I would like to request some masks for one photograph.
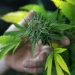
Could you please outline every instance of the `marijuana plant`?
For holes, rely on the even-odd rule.
[[[13,50],[13,54],[14,53],[21,42],[24,41],[25,43],[30,39],[32,39],[32,58],[34,53],[35,44],[41,39],[43,45],[47,44],[48,45],[52,47],[53,49],[53,50],[48,57],[45,65],[45,70],[47,70],[47,75],[51,75],[52,73],[52,69],[53,61],[54,61],[56,69],[57,75],[64,75],[64,72],[63,71],[67,72],[70,75],[69,69],[68,68],[65,62],[61,56],[60,53],[65,52],[63,51],[67,50],[66,48],[62,48],[60,47],[56,48],[53,46],[53,42],[57,40],[61,40],[63,39],[62,37],[65,33],[68,36],[71,41],[72,44],[74,41],[75,35],[74,37],[75,31],[75,13],[74,15],[75,11],[75,0],[52,0],[58,9],[52,14],[48,17],[48,15],[46,11],[45,11],[43,6],[40,10],[41,10],[45,13],[43,15],[42,12],[39,14],[35,12],[35,14],[33,18],[29,19],[29,20],[27,23],[25,20],[26,24],[26,28],[25,28],[20,25],[16,23],[14,23],[15,27],[16,27],[20,30],[16,31],[13,31],[5,32],[3,36],[0,36],[0,45],[1,43],[0,50],[0,58],[1,58],[7,54],[10,50]],[[26,6],[19,9],[26,9],[31,10],[31,7],[35,5],[28,5],[30,6]],[[39,6],[35,6],[38,8],[34,8],[34,6],[33,9],[41,8]],[[67,24],[66,20],[66,18],[69,22]],[[23,40],[20,38],[24,37],[25,39]],[[39,12],[38,10],[37,12]]]
[[[53,49],[53,50],[47,59],[45,67],[46,70],[47,68],[47,75],[51,75],[52,66],[52,62],[53,58],[54,58],[57,74],[58,75],[64,75],[63,71],[62,70],[62,69],[70,75],[70,73],[66,64],[63,59],[63,58],[58,54],[63,52],[67,49],[63,48],[53,48],[52,43],[53,42],[56,40],[60,40],[64,39],[62,37],[64,33],[64,31],[68,30],[74,27],[74,26],[64,23],[60,23],[57,21],[58,15],[58,11],[60,10],[56,10],[52,15],[47,18],[42,15],[41,13],[39,14],[38,15],[35,11],[35,14],[33,18],[29,19],[29,22],[24,21],[26,22],[26,28],[23,27],[16,23],[13,24],[20,30],[16,31],[11,31],[5,32],[3,36],[0,37],[0,44],[1,42],[0,51],[0,58],[1,58],[5,55],[11,50],[13,50],[13,54],[17,48],[22,41],[26,42],[25,43],[30,39],[32,39],[32,55],[33,57],[34,50],[36,43],[39,43],[37,42],[41,39],[43,45],[47,44],[48,45],[52,47]],[[23,40],[20,38],[22,37],[26,38]]]

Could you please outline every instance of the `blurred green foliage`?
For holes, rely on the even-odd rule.
[[[69,39],[71,39],[71,44],[69,46],[66,47],[68,50],[64,52],[63,54],[61,54],[63,58],[66,62],[70,70],[71,73],[71,75],[75,75],[75,41],[74,40],[75,40],[75,37],[73,35],[75,35],[75,29],[72,30],[70,31],[68,31],[68,35],[67,35],[69,37]],[[60,9],[62,14],[64,14],[66,16],[66,18],[68,18],[69,21],[71,24],[75,25],[75,2],[71,2],[75,0],[66,0],[68,3],[65,2],[63,0],[57,0],[58,3],[56,3],[60,5],[60,7],[58,5],[56,5]],[[29,12],[32,9],[38,12],[41,11],[42,12],[43,11],[44,14],[45,14],[45,17],[47,13],[48,15],[51,15],[52,14],[52,12],[46,12],[46,10],[45,11],[43,7],[41,8],[38,6],[34,4],[34,5],[32,4],[28,6],[29,5],[22,7],[19,10],[24,10],[24,9],[27,10],[28,9]],[[12,71],[12,70],[9,70],[6,74],[3,75],[10,75],[11,74],[11,75],[33,75],[28,73],[19,73],[20,72]],[[53,73],[53,75],[56,75],[56,71],[55,71],[55,68],[54,67],[52,73]],[[38,74],[38,75],[46,75],[46,72],[43,72],[44,73]],[[13,1],[13,0],[7,0],[7,1]],[[62,17],[63,21],[65,20]],[[36,7],[38,10],[36,10]],[[73,33],[70,32],[73,31]],[[73,39],[71,39],[71,36]],[[63,3],[65,3],[65,5]],[[65,75],[67,75],[66,73]],[[32,8],[29,8],[32,7]],[[73,14],[74,14],[74,15]],[[61,21],[61,20],[60,21]],[[66,34],[65,34],[66,35]]]

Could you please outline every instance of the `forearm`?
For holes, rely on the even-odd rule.
[[[0,60],[0,75],[3,75],[9,68],[6,63],[5,61],[5,57],[1,59]]]

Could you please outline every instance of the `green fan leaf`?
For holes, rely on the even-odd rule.
[[[75,0],[66,0],[67,2],[75,6]]]
[[[9,46],[0,52],[0,58],[1,58],[7,54],[8,52],[14,48],[16,44],[11,44],[13,45]]]
[[[60,10],[62,14],[66,16],[67,18],[73,22],[74,20],[75,22],[75,6],[67,2],[71,1],[72,0],[67,1],[69,0],[66,1],[58,0],[52,0],[56,6],[60,9],[62,10]]]
[[[16,27],[21,30],[25,30],[27,28],[23,27],[17,23],[13,23],[15,26]]]
[[[42,5],[37,5],[37,4],[29,4],[29,5],[25,5],[26,6],[20,7],[20,9],[24,9],[24,10],[27,10],[30,11],[30,10],[33,10],[36,11],[37,13],[42,13],[45,17],[48,17],[48,15],[44,7]],[[43,12],[43,13],[42,13]]]
[[[14,53],[18,47],[20,43],[21,42],[17,43],[16,44],[13,50],[13,55]]]
[[[15,49],[18,47],[19,44],[17,44],[21,42],[21,40],[19,36],[18,38],[15,38],[13,36],[11,37],[11,36],[2,36],[0,37],[0,43],[1,43],[1,46],[0,46],[0,58],[1,58],[6,55],[9,51],[14,48],[14,51],[13,52],[15,51]],[[13,40],[14,40],[14,41]],[[15,48],[14,47],[15,47]]]
[[[56,24],[55,26],[54,24],[52,28],[58,30],[62,30],[60,31],[65,30],[75,27],[75,26],[67,24]]]
[[[9,32],[5,32],[4,35],[10,35],[14,36],[20,34],[24,34],[26,32],[24,31],[7,31]]]
[[[23,9],[26,10],[24,9],[31,11],[29,10],[34,10],[37,12],[39,10],[40,6],[36,4],[28,4],[30,5],[26,5],[19,8],[22,9]],[[38,10],[36,10],[36,9],[37,9]]]
[[[64,39],[60,36],[55,34],[51,34],[51,39],[56,40],[61,40]]]
[[[57,75],[64,75],[64,74],[58,63],[56,59],[56,56],[54,54],[54,58],[56,69]]]
[[[56,21],[58,14],[58,8],[55,12],[50,15],[50,22],[52,23]]]
[[[0,45],[0,49],[1,51],[4,47],[5,48],[11,44],[12,43],[7,43],[6,44],[2,44]]]
[[[52,64],[53,56],[53,52],[50,52],[52,53],[48,56],[45,66],[45,71],[47,68],[47,75],[51,75],[52,71],[51,73],[52,69]]]
[[[66,50],[68,49],[62,48],[55,48],[54,51],[54,53],[61,53],[65,51]]]
[[[15,38],[12,36],[0,36],[0,42],[1,44],[6,43],[12,42],[11,41]]]
[[[60,55],[56,53],[55,55],[54,53],[55,57],[55,62],[57,59],[57,62],[63,70],[69,74],[70,75],[70,73],[66,64],[63,59]]]

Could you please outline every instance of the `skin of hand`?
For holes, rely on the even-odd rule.
[[[26,43],[25,44],[23,40],[21,43],[14,54],[12,56],[12,51],[9,52],[5,57],[6,64],[11,68],[12,68],[17,71],[22,72],[26,72],[34,74],[39,73],[40,73],[44,70],[44,66],[47,58],[50,53],[52,50],[53,49],[48,46],[47,45],[43,46],[41,40],[39,40],[38,44],[39,42],[39,47],[37,43],[36,45],[33,58],[32,59],[31,45],[31,40],[30,40]],[[32,11],[34,10],[30,11],[27,17],[18,23],[22,26],[25,27],[25,19],[28,23],[28,20],[34,16],[34,11]],[[70,43],[69,39],[68,38],[64,36],[64,38],[63,36],[64,40],[58,41],[61,45],[61,43],[64,45],[69,45]],[[13,24],[6,30],[9,31],[18,30]]]

